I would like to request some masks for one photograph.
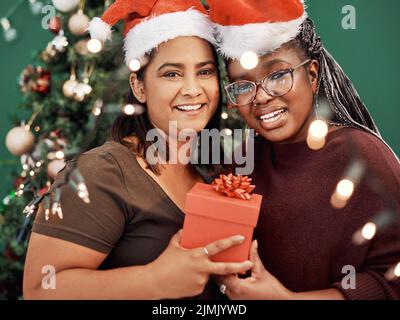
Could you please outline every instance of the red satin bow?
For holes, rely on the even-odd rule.
[[[251,193],[255,190],[255,185],[251,185],[251,179],[246,176],[236,176],[232,174],[224,175],[221,174],[220,177],[215,179],[212,183],[212,187],[217,191],[223,193],[229,197],[234,197],[245,200],[248,200],[252,198]]]

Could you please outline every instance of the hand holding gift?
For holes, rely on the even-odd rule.
[[[238,262],[234,263],[216,262],[210,261],[210,258],[227,249],[240,245],[244,241],[244,237],[240,235],[218,240],[201,247],[188,250],[179,245],[182,233],[181,230],[172,237],[168,246],[160,256],[150,264],[152,277],[156,284],[155,298],[166,298],[170,299],[194,296],[202,293],[209,279],[210,275],[226,275],[245,272],[252,268],[253,264],[249,261]]]
[[[232,300],[283,300],[294,299],[294,294],[288,289],[276,278],[267,270],[265,268],[258,254],[258,248],[257,240],[254,240],[251,247],[250,260],[254,265],[251,271],[251,275],[246,278],[240,278],[236,275],[233,274],[224,276],[217,276],[217,282],[220,286],[220,290]]]

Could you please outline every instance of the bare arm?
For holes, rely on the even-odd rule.
[[[66,241],[38,234],[32,232],[25,264],[23,290],[25,299],[127,299],[156,298],[154,290],[155,285],[149,265],[121,268],[109,270],[96,270],[106,258],[106,254]],[[41,272],[44,266],[53,266],[55,270],[55,289],[46,289],[42,285],[42,280],[47,276]]]
[[[106,254],[66,241],[34,233],[31,237],[25,264],[23,291],[25,299],[147,299],[178,298],[199,295],[203,291],[211,273],[222,275],[245,272],[251,268],[253,264],[249,261],[238,263],[212,263],[203,248],[187,249],[182,248],[179,244],[181,232],[179,232],[172,237],[166,250],[154,261],[146,265],[104,270],[96,270],[106,258]],[[244,241],[244,237],[233,237],[219,240],[207,245],[207,252],[212,256]],[[47,275],[42,273],[43,266],[53,266],[55,271],[55,282],[54,289],[42,285],[42,281]]]

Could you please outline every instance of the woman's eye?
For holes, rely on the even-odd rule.
[[[172,72],[167,72],[162,76],[169,78],[174,78],[179,76],[180,75],[176,72],[174,72],[170,71]]]
[[[208,76],[214,74],[214,70],[212,69],[204,69],[206,70],[202,70],[198,73],[202,76]]]
[[[287,73],[287,71],[280,71],[273,73],[269,78],[272,80],[278,80],[285,76]]]

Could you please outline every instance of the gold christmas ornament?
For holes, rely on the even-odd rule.
[[[90,18],[89,20],[88,16],[83,13],[83,10],[79,9],[77,13],[72,15],[69,20],[68,22],[68,26],[71,33],[77,36],[80,36],[86,33],[87,33],[87,29],[89,26]]]
[[[62,87],[63,93],[67,98],[72,98],[74,95],[74,91],[78,84],[78,82],[74,79],[68,79],[63,85],[63,89]]]
[[[88,49],[88,41],[87,39],[83,39],[79,41],[73,46],[78,54],[82,55],[86,55],[90,53]]]
[[[52,2],[54,6],[58,11],[66,13],[66,12],[70,12],[77,8],[79,4],[79,0],[52,0]]]
[[[12,154],[16,156],[20,156],[25,153],[29,152],[34,146],[35,138],[31,131],[24,126],[20,126],[14,128],[9,131],[6,137],[6,147]]]
[[[78,82],[76,79],[76,74],[75,67],[73,66],[71,67],[70,78],[65,82],[64,83],[62,89],[63,90],[63,94],[68,98],[73,98],[74,94],[74,91],[78,84]]]

